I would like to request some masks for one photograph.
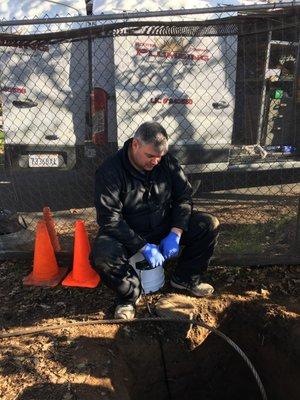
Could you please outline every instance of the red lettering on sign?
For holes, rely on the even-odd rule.
[[[189,105],[193,104],[193,100],[190,98],[171,98],[164,96],[166,97],[161,98],[157,97],[153,98],[150,99],[150,103],[155,104],[159,103],[162,104],[170,104],[168,105],[177,104],[184,104]]]
[[[200,55],[198,51],[190,52],[167,51],[153,48],[148,48],[151,46],[141,43],[137,42],[135,45],[136,53],[137,56],[140,56],[144,55],[148,57],[159,57],[167,59],[176,59],[196,61],[209,61],[210,57],[207,51],[203,49]]]
[[[16,93],[20,93],[25,94],[26,92],[26,88],[22,87],[4,87],[0,90],[3,92]]]
[[[140,55],[149,53],[149,50],[147,49],[142,48],[138,48],[136,49],[137,53],[136,55]]]

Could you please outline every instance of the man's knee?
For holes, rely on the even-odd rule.
[[[214,216],[210,214],[206,214],[207,218],[208,224],[210,231],[214,231],[214,232],[219,230],[220,224],[219,220]]]
[[[92,248],[90,258],[91,264],[101,276],[103,282],[109,287],[117,291],[120,296],[129,299],[136,300],[141,291],[141,284],[138,276],[132,266],[128,263],[126,250],[124,248],[122,244],[112,237],[101,235],[95,238]]]
[[[199,229],[203,231],[204,230],[209,233],[211,233],[215,235],[217,235],[219,230],[220,224],[218,219],[214,216],[208,213],[199,212],[195,212],[196,225],[197,224],[199,228]]]
[[[124,248],[120,242],[109,236],[101,235],[96,237],[93,243],[91,251],[90,258],[91,262],[94,267],[101,267],[109,265],[119,264],[125,262],[125,252]]]

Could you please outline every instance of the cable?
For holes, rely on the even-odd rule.
[[[171,389],[169,383],[168,374],[165,357],[164,354],[162,342],[160,337],[160,333],[157,326],[155,326],[156,333],[159,346],[161,355],[161,359],[163,368],[164,376],[165,379],[164,379],[166,387],[168,398],[170,400],[172,400]]]
[[[75,10],[78,14],[80,16],[82,16],[81,12],[78,9],[71,5],[68,5],[68,4],[53,0],[43,0],[49,3],[54,3],[52,4],[60,5],[71,8],[71,9]]]
[[[198,321],[194,319],[186,319],[164,318],[139,318],[141,319],[125,320],[118,319],[100,320],[95,320],[79,321],[57,325],[52,325],[41,327],[32,328],[25,330],[19,330],[14,332],[0,333],[0,339],[43,333],[52,330],[70,328],[76,326],[99,325],[119,325],[135,323],[152,322],[171,322],[198,325],[214,333],[226,341],[244,360],[251,371],[255,379],[260,391],[263,400],[267,400],[266,392],[261,380],[255,368],[245,353],[241,350],[239,346],[222,332],[208,325],[202,321]]]
[[[163,346],[161,338],[160,332],[157,326],[155,324],[155,330],[160,350],[162,364],[164,375],[164,379],[166,387],[168,398],[168,400],[172,400],[171,388],[170,387],[169,381],[167,368],[166,364],[166,360],[164,355]],[[151,317],[155,316],[148,301],[146,297],[146,305],[149,313]],[[145,294],[143,287],[142,288],[142,292]]]

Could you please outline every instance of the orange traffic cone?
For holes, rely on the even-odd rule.
[[[57,252],[61,250],[61,248],[57,234],[55,228],[55,226],[51,211],[49,207],[44,207],[43,210],[43,214],[44,220],[46,223],[49,235],[54,251]]]
[[[89,260],[90,246],[87,233],[85,229],[84,221],[78,220],[75,225],[74,257],[73,262],[73,268],[72,270],[63,281],[61,285],[69,286],[73,286],[95,288],[100,281],[100,277],[97,273],[91,266]]]
[[[45,221],[42,220],[37,223],[34,254],[33,271],[27,276],[23,280],[24,285],[45,286],[54,287],[63,279],[67,272],[67,268],[59,268],[56,259],[54,251],[52,246],[47,228]]]

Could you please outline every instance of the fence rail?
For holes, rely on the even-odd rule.
[[[74,16],[49,18],[49,17],[42,18],[26,19],[6,21],[7,20],[0,21],[0,26],[19,26],[45,24],[73,23],[74,22],[79,23],[84,22],[113,21],[121,20],[125,21],[137,19],[137,20],[162,17],[176,17],[181,18],[185,16],[194,16],[198,17],[202,15],[217,14],[221,18],[229,13],[246,12],[257,12],[277,10],[295,10],[300,5],[300,1],[292,1],[290,2],[282,2],[267,4],[239,5],[229,5],[213,7],[187,9],[186,8],[154,11],[134,12],[128,12],[124,11],[121,13],[106,14],[82,16]]]

